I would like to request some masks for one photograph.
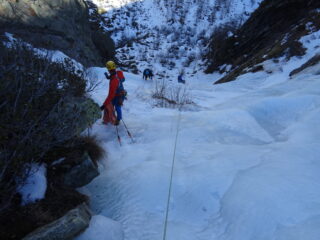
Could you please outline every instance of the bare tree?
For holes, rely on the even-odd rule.
[[[187,86],[169,86],[168,82],[163,79],[162,80],[156,81],[152,97],[158,100],[158,101],[155,106],[164,107],[171,107],[176,108],[176,107],[180,108],[187,104],[193,104],[192,98],[189,92],[186,87]]]

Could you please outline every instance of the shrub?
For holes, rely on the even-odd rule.
[[[86,92],[86,81],[84,77],[85,73],[77,69],[69,59],[64,62],[51,62],[49,58],[38,55],[28,47],[22,44],[18,44],[8,48],[0,43],[0,71],[0,144],[0,213],[11,205],[13,199],[16,193],[16,186],[23,184],[29,173],[28,163],[35,162],[42,162],[44,157],[50,149],[68,140],[74,136],[74,129],[77,128],[75,120],[81,116],[81,110],[76,107],[70,107],[70,101],[75,98],[84,96]]]
[[[158,100],[156,104],[156,106],[163,107],[176,107],[180,108],[187,104],[193,104],[191,97],[185,86],[169,86],[167,81],[163,80],[161,80],[155,82],[155,87],[152,96],[153,98]]]
[[[63,159],[61,158],[67,159],[63,162],[67,162],[67,164],[72,166],[80,159],[84,152],[88,152],[89,155],[94,164],[97,166],[98,161],[105,155],[104,149],[100,146],[98,141],[95,136],[77,136],[68,141],[51,149],[42,160],[49,164],[53,162],[58,159]]]

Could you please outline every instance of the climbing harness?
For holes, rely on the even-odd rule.
[[[181,114],[181,108],[179,108],[179,113],[178,118],[177,129],[175,138],[175,142],[173,156],[171,170],[170,181],[169,185],[169,189],[167,201],[166,213],[164,226],[163,239],[164,240],[166,239],[167,231],[167,225],[168,219],[169,209],[171,194],[172,187],[173,173],[175,160],[176,152],[177,143],[179,131],[180,126]]]

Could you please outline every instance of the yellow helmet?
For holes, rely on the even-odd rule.
[[[110,71],[111,70],[115,70],[116,68],[116,64],[112,61],[108,61],[106,64],[106,68]]]

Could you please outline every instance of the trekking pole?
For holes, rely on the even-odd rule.
[[[120,145],[121,147],[122,145],[121,144],[121,140],[118,129],[118,126],[114,126],[116,127],[116,130],[118,141]]]
[[[123,118],[122,121],[126,129],[128,135],[131,139],[132,141],[133,144],[134,142],[133,138],[126,125],[124,121],[123,122]]]

